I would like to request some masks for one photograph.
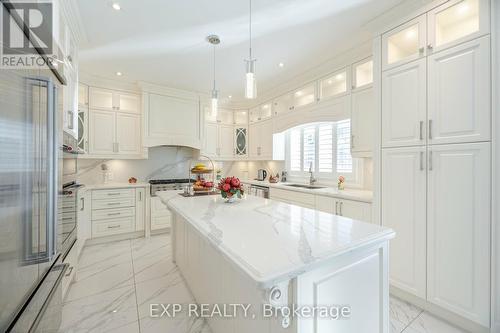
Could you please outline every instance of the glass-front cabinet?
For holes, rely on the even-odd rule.
[[[388,69],[417,59],[421,57],[425,56],[426,38],[426,15],[424,14],[386,33],[382,37],[382,47],[383,69]]]
[[[436,8],[428,13],[428,44],[431,50],[435,52],[452,45],[466,41],[477,37],[489,31],[489,22],[488,11],[489,1],[485,0],[458,0],[450,1]]]
[[[80,107],[78,111],[78,149],[80,153],[88,153],[88,109]]]
[[[347,69],[343,69],[321,80],[319,84],[320,96],[320,100],[325,100],[330,98],[339,96],[347,93],[348,82]]]
[[[248,111],[246,110],[235,110],[233,116],[234,122],[232,122],[236,125],[246,125],[248,122]]]
[[[293,104],[292,95],[289,93],[286,94],[281,96],[277,98],[273,101],[273,111],[275,116],[289,112],[292,110],[292,102]]]
[[[352,66],[352,78],[353,82],[352,87],[353,90],[360,88],[366,87],[370,86],[373,82],[373,60],[371,58],[360,61]]]
[[[309,105],[310,105],[316,102],[316,84],[315,82],[307,85],[293,92],[292,97],[293,98],[292,103],[292,110]]]
[[[254,108],[250,109],[249,114],[249,119],[250,123],[253,123],[271,118],[273,113],[273,107],[272,103],[268,102],[270,103],[265,103],[261,105]]]
[[[247,153],[248,147],[248,138],[247,136],[248,130],[246,127],[236,126],[235,129],[235,156],[238,158],[243,158],[247,156],[248,152]]]

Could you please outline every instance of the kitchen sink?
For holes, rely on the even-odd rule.
[[[298,184],[283,184],[286,186],[301,188],[310,189],[323,189],[328,187],[314,185]]]

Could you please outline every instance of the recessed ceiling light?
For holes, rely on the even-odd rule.
[[[122,76],[123,75],[122,72],[118,72],[120,71],[116,72],[117,77],[118,76]]]
[[[284,66],[284,63],[282,62],[281,62],[277,65],[281,68],[285,67]]]
[[[121,10],[121,7],[119,3],[114,3],[111,5],[113,6],[111,7],[117,11]]]

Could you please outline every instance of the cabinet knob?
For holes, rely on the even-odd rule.
[[[433,44],[428,44],[427,48],[430,50],[434,49],[433,48]]]

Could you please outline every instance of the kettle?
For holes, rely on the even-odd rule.
[[[267,171],[263,169],[259,169],[258,172],[257,176],[257,180],[262,181],[264,181],[266,179],[267,175]]]

